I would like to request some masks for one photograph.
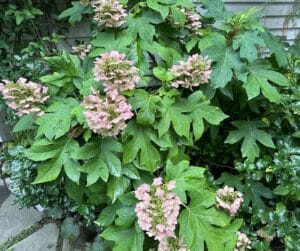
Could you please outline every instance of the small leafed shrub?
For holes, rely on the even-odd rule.
[[[84,22],[91,28],[89,40],[72,47],[72,52],[49,49],[44,45],[34,47],[41,51],[39,60],[48,66],[38,75],[14,76],[1,82],[0,91],[2,103],[6,105],[8,117],[13,125],[17,148],[8,147],[3,158],[8,168],[6,172],[12,179],[17,198],[24,206],[39,204],[50,208],[61,207],[68,217],[64,224],[63,233],[71,239],[79,235],[79,228],[70,217],[76,215],[97,232],[101,249],[118,251],[133,250],[227,251],[260,250],[297,250],[299,246],[299,219],[300,153],[298,144],[299,132],[299,54],[296,47],[285,49],[278,38],[273,36],[259,21],[261,13],[253,8],[246,13],[234,13],[227,11],[221,1],[159,0],[134,1],[120,0],[75,1],[57,17],[66,26]],[[6,16],[16,15],[16,25],[22,25],[23,20],[39,18],[40,12],[34,8],[34,16],[23,15],[17,7],[10,6]],[[59,39],[43,39],[55,44]],[[34,53],[31,46],[24,51]]]

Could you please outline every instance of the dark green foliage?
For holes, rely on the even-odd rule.
[[[182,203],[176,235],[184,240],[190,251],[232,251],[236,243],[236,230],[244,232],[251,238],[253,250],[296,250],[299,246],[300,155],[299,144],[300,130],[299,45],[284,48],[279,39],[273,36],[259,21],[261,13],[254,8],[245,13],[230,13],[220,0],[207,1],[149,0],[144,1],[120,1],[130,12],[123,26],[116,29],[97,27],[93,18],[93,7],[81,1],[63,3],[60,10],[50,1],[45,1],[45,5],[35,1],[5,6],[0,2],[0,22],[7,24],[0,32],[0,60],[1,78],[14,80],[22,76],[48,87],[50,97],[45,107],[45,114],[37,118],[29,115],[18,118],[11,109],[7,109],[9,122],[14,126],[15,143],[6,145],[1,158],[6,161],[4,173],[10,176],[16,197],[22,206],[32,206],[38,204],[48,208],[50,214],[65,217],[62,234],[65,238],[74,239],[80,234],[77,222],[82,222],[100,236],[87,250],[134,250],[139,251],[157,248],[157,242],[145,235],[138,225],[134,210],[137,202],[133,192],[140,184],[152,182],[153,178],[160,176],[166,181],[175,180],[177,185],[175,191]],[[94,58],[113,50],[120,51],[139,68],[140,81],[135,89],[124,93],[134,114],[123,133],[115,137],[104,137],[95,134],[90,130],[83,114],[82,99],[91,93],[91,86],[103,93],[103,82],[95,82],[92,69]],[[59,20],[49,17],[59,32],[82,21],[91,23],[90,41],[92,48],[87,58],[82,60],[77,56],[65,51],[58,51],[55,47],[61,37],[57,35],[42,34],[44,20],[40,13],[57,14]],[[209,83],[191,89],[173,88],[171,84],[174,77],[169,69],[196,52],[212,60],[212,74]],[[231,186],[243,193],[244,202],[235,219],[215,207],[216,189],[225,185]],[[197,35],[185,28],[187,17],[181,12],[181,8],[193,9],[198,3],[203,11],[202,27]],[[35,38],[28,42],[19,35],[33,29]],[[9,40],[5,29],[17,28]],[[263,51],[269,51],[265,58],[261,55]]]

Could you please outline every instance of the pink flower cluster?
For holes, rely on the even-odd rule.
[[[181,239],[175,238],[166,238],[159,242],[158,251],[188,251],[187,247],[186,246]]]
[[[199,31],[202,26],[202,24],[200,20],[201,18],[201,16],[195,12],[194,11],[183,8],[182,7],[181,12],[185,14],[186,18],[185,28],[191,31],[197,33],[195,34],[199,34]]]
[[[100,58],[96,58],[94,72],[96,82],[97,81],[104,81],[105,92],[107,92],[113,98],[119,94],[124,91],[133,89],[140,79],[138,75],[138,68],[135,67],[133,62],[125,59],[126,55],[117,51],[113,51],[106,53],[102,54]]]
[[[226,186],[224,188],[220,189],[217,190],[216,201],[217,204],[215,205],[219,208],[227,209],[231,216],[234,216],[240,207],[240,206],[243,201],[243,197],[242,193],[238,192],[239,191],[234,191],[234,188]]]
[[[90,128],[94,133],[100,134],[103,136],[114,136],[118,135],[120,131],[124,130],[126,127],[126,121],[132,117],[131,107],[126,101],[126,97],[119,95],[114,99],[112,100],[108,94],[104,99],[100,98],[98,91],[92,89],[92,94],[84,98],[82,105],[85,109],[83,113]]]
[[[36,83],[29,81],[24,78],[19,78],[16,83],[6,80],[2,81],[6,84],[0,84],[0,91],[2,94],[4,100],[6,100],[6,104],[11,108],[16,111],[16,115],[20,117],[24,115],[33,113],[37,116],[41,116],[44,112],[41,110],[40,106],[46,102],[49,97],[47,94],[48,88]]]
[[[92,90],[92,94],[84,99],[82,106],[85,107],[84,115],[90,128],[96,133],[105,136],[116,136],[121,131],[126,128],[126,121],[132,117],[131,107],[127,102],[125,97],[121,95],[123,91],[132,90],[140,79],[138,75],[138,69],[133,66],[133,62],[125,60],[126,55],[115,51],[102,54],[103,55],[95,60],[94,74],[96,81],[103,81],[104,89],[106,96],[103,100],[99,96],[99,92],[95,90]]]
[[[211,70],[211,60],[198,54],[193,54],[195,55],[190,56],[187,61],[181,61],[180,60],[179,65],[175,65],[171,68],[171,72],[174,76],[175,77],[172,83],[172,87],[178,88],[181,86],[185,88],[189,88],[196,87],[203,83],[208,83],[212,71]]]
[[[85,44],[81,44],[77,46],[73,46],[72,49],[72,53],[78,55],[80,59],[84,60],[87,56],[87,54],[91,49],[91,44],[89,44],[83,43]]]
[[[103,25],[107,27],[114,28],[119,27],[125,22],[124,19],[127,15],[124,8],[123,7],[117,0],[96,0],[92,2],[92,3],[94,10],[94,14],[95,12],[94,20],[98,23],[99,27]]]
[[[175,181],[171,181],[166,184],[163,184],[161,176],[154,179],[152,185],[144,184],[140,185],[135,192],[135,196],[140,202],[136,206],[135,211],[138,218],[138,223],[141,228],[146,232],[148,236],[153,237],[160,242],[164,242],[160,245],[164,246],[167,238],[176,238],[175,231],[176,226],[180,208],[181,203],[179,198],[174,192],[170,192],[176,187]]]
[[[235,251],[243,251],[250,250],[251,248],[251,242],[249,238],[245,234],[238,231],[237,232],[238,237],[236,246],[234,250]]]

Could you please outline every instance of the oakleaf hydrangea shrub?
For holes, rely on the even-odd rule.
[[[91,30],[88,41],[82,41],[69,52],[65,51],[49,54],[42,59],[50,66],[46,73],[33,80],[2,81],[0,92],[8,112],[19,117],[14,129],[17,142],[24,142],[26,158],[34,164],[36,173],[32,185],[50,187],[57,182],[63,184],[68,200],[76,204],[68,209],[93,225],[106,250],[214,251],[271,250],[283,246],[287,250],[295,250],[299,236],[295,228],[299,226],[297,206],[299,195],[294,188],[299,187],[299,152],[297,146],[299,135],[299,93],[294,56],[289,56],[278,38],[273,36],[259,21],[260,13],[253,8],[246,13],[228,12],[221,1],[159,0],[136,1],[97,0],[92,1],[77,1],[59,15],[62,24],[67,17],[71,26],[83,21]],[[288,138],[290,142],[281,147]]]

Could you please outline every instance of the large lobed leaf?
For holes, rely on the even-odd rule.
[[[201,167],[190,166],[188,161],[182,161],[175,165],[170,161],[168,161],[166,167],[166,179],[169,180],[175,180],[176,184],[176,188],[174,190],[175,192],[179,197],[182,202],[185,203],[187,202],[187,197],[186,192],[189,191],[196,191],[201,188],[202,188],[205,182],[205,178],[204,175],[205,169]]]
[[[143,249],[144,236],[143,232],[138,226],[130,228],[124,227],[115,226],[111,226],[102,232],[101,236],[104,238],[111,241],[115,242],[115,244],[112,250],[115,251],[122,251],[126,250],[135,251],[142,251]]]
[[[80,174],[80,165],[77,161],[72,154],[78,151],[79,145],[77,141],[64,137],[53,142],[45,140],[36,141],[31,148],[26,151],[28,158],[35,161],[44,161],[38,169],[38,175],[34,181],[34,185],[35,184],[43,183],[53,181],[58,177],[63,167],[68,178],[77,184],[79,184]]]
[[[240,71],[242,65],[238,54],[232,48],[227,46],[225,37],[221,34],[212,32],[206,37],[199,41],[199,47],[203,54],[208,56],[212,61],[216,62],[212,69],[211,82],[214,88],[225,87],[232,78],[233,76],[233,71]]]
[[[272,136],[263,130],[259,129],[265,127],[265,124],[259,121],[235,121],[231,123],[239,129],[231,131],[226,139],[225,143],[233,144],[243,139],[241,148],[242,156],[247,158],[252,162],[258,157],[260,152],[259,147],[257,143],[258,142],[269,148],[276,148],[272,140]]]
[[[248,99],[252,99],[257,96],[262,92],[263,96],[265,96],[270,102],[279,103],[281,102],[281,96],[278,90],[270,83],[274,83],[279,86],[289,86],[289,81],[283,75],[278,72],[269,69],[268,65],[262,64],[258,62],[252,65],[247,68],[249,73],[246,82],[243,86],[246,90],[247,96],[248,94]]]
[[[190,250],[205,250],[206,246],[208,250],[217,251],[233,251],[237,237],[236,232],[240,227],[242,223],[242,220],[236,220],[232,222],[230,217],[223,212],[219,211],[214,207],[215,203],[215,193],[207,190],[199,190],[196,192],[191,193],[191,201],[187,207],[181,212],[179,220],[179,234]]]
[[[107,182],[109,177],[109,173],[114,176],[120,177],[122,173],[122,167],[120,158],[119,153],[123,152],[122,145],[118,141],[113,138],[102,138],[104,139],[95,140],[87,143],[80,148],[74,155],[79,159],[86,161],[81,168],[81,172],[87,173],[87,186],[94,184],[100,178],[105,182]]]
[[[131,163],[133,161],[137,158],[139,161],[141,169],[152,172],[157,169],[157,165],[160,161],[160,155],[158,150],[154,143],[157,137],[155,131],[149,127],[141,126],[132,121],[131,121],[124,132],[124,137],[125,143],[124,147],[123,162],[125,164]]]
[[[40,117],[36,120],[36,124],[39,125],[37,133],[37,136],[45,135],[46,138],[50,140],[59,138],[67,133],[71,127],[72,117],[72,111],[75,107],[79,105],[78,101],[72,98],[69,98],[61,102],[56,102],[51,105],[47,108],[46,113]]]

